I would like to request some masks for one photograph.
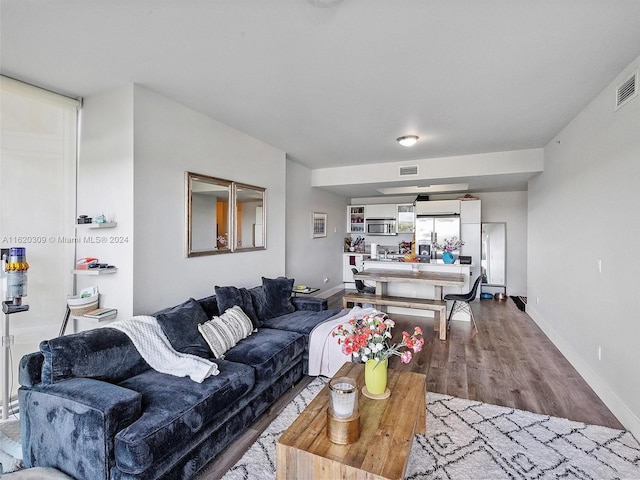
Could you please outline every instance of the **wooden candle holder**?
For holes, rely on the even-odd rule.
[[[330,406],[327,410],[327,435],[330,441],[334,443],[344,445],[356,442],[360,436],[360,416],[359,411],[350,417],[345,419],[333,417]]]

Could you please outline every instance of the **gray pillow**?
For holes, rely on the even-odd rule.
[[[174,349],[179,352],[196,355],[205,358],[210,358],[211,354],[209,347],[207,343],[200,334],[198,327],[199,324],[207,322],[208,318],[201,305],[195,299],[191,298],[183,303],[160,311],[153,315],[157,320]]]

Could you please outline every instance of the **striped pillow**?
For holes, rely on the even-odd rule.
[[[253,330],[253,325],[250,319],[239,306],[235,306],[228,309],[220,317],[215,316],[210,320],[198,326],[198,330],[205,340],[216,359],[224,358],[224,354],[241,340],[245,338],[251,334]]]

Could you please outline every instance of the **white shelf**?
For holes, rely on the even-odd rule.
[[[116,227],[117,226],[117,222],[110,222],[108,223],[94,223],[80,224],[76,224],[77,227],[79,227],[91,229],[112,228]]]
[[[116,311],[111,314],[98,318],[85,316],[83,315],[72,315],[70,316],[74,319],[81,319],[86,320],[97,321],[98,323],[115,318],[117,315],[117,311]]]
[[[71,271],[72,274],[81,275],[98,275],[113,274],[117,272],[117,268],[113,268],[91,269],[81,270],[75,269]]]

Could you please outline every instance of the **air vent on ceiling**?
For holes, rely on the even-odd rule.
[[[399,167],[399,174],[400,176],[404,176],[417,175],[418,173],[418,167],[419,166],[416,165],[412,166],[403,166]]]
[[[637,96],[638,92],[637,80],[638,74],[637,69],[631,76],[631,77],[624,81],[616,90],[616,105],[615,110],[617,110]]]

